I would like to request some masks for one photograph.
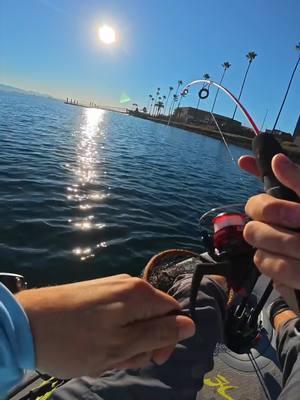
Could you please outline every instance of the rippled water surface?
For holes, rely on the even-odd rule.
[[[38,285],[79,280],[124,272],[138,274],[147,260],[155,253],[166,248],[181,247],[200,250],[198,221],[201,214],[213,207],[234,202],[246,201],[247,197],[259,190],[260,184],[253,178],[239,171],[230,160],[223,143],[201,135],[111,112],[68,106],[58,101],[34,96],[16,95],[0,92],[0,222],[0,245],[1,271],[23,272],[31,285]],[[245,150],[231,146],[234,157],[244,154]]]

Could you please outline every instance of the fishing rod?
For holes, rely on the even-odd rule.
[[[209,90],[210,86],[214,86],[225,93],[236,105],[241,111],[248,121],[255,135],[252,141],[252,148],[256,161],[259,172],[263,182],[265,192],[270,195],[279,199],[282,199],[299,203],[299,196],[292,190],[283,185],[275,176],[272,169],[272,160],[275,155],[281,153],[285,153],[280,144],[272,134],[262,134],[249,112],[230,90],[229,90],[222,85],[211,80],[199,79],[191,82],[184,87],[181,94],[183,96],[187,95],[191,87],[198,84],[203,84],[202,88],[199,92],[199,97],[204,99],[209,96]],[[288,288],[286,288],[287,295],[286,299],[290,307],[299,315],[300,313],[300,291]],[[253,310],[254,314],[257,314],[259,308],[261,309],[271,291],[267,289],[268,295],[263,294],[262,301],[258,303],[258,308]],[[232,160],[233,158],[225,139],[214,115],[211,113],[228,151]]]
[[[202,98],[207,98],[209,94],[209,88],[210,86],[214,86],[221,90],[228,95],[231,99],[238,107],[247,119],[249,122],[255,134],[255,135],[259,135],[260,131],[250,114],[240,101],[236,98],[234,94],[222,85],[211,80],[199,79],[200,80],[195,80],[186,85],[183,89],[181,94],[187,94],[190,88],[191,87],[200,83],[206,84],[207,86],[203,88],[199,91],[199,95],[201,92],[205,93],[205,97]]]

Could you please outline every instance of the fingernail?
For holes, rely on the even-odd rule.
[[[181,323],[179,326],[179,335],[178,340],[181,341],[193,336],[195,333],[195,326],[191,319],[191,322],[187,323]]]
[[[276,157],[280,157],[280,162],[286,167],[290,167],[294,164],[293,163],[285,154],[281,153],[280,153],[276,155]]]

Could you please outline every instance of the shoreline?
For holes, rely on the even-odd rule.
[[[171,121],[169,125],[177,128],[213,138],[222,141],[222,138],[220,134],[217,130],[211,128],[206,125],[200,125],[186,124],[181,122]],[[252,138],[240,135],[222,131],[226,141],[227,142],[246,149],[252,150]],[[289,157],[295,162],[300,163],[300,148],[296,145],[292,143],[288,142],[282,142],[281,145]],[[129,115],[135,117],[166,125],[168,125],[168,118],[163,118],[151,117],[146,114],[138,113],[129,110]]]

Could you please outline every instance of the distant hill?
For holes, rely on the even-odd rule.
[[[36,92],[38,91],[26,90],[22,89],[12,86],[0,83],[0,91],[2,91],[12,93],[27,95],[30,95],[44,97],[52,99],[56,99],[52,96],[44,93]]]

